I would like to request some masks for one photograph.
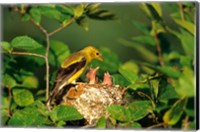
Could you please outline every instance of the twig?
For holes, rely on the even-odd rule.
[[[158,37],[156,32],[155,30],[154,38],[156,46],[156,47],[158,54],[159,58],[159,62],[161,66],[164,66],[164,62],[162,54],[160,45]]]
[[[39,24],[33,19],[31,19],[31,22],[39,29],[46,35],[48,34],[46,30]]]
[[[11,54],[16,55],[22,55],[35,56],[40,57],[45,59],[46,57],[43,55],[34,53],[26,52],[22,52],[14,51],[12,52],[11,53]]]
[[[142,92],[137,92],[138,95],[142,96],[142,95],[149,99],[149,100],[153,100],[150,98],[151,97],[146,94]]]
[[[184,120],[183,121],[183,130],[188,130],[189,124],[189,116],[186,116]]]
[[[161,126],[166,127],[166,124],[164,123],[161,123],[153,125],[149,127],[146,128],[149,129],[156,128]]]
[[[49,33],[48,32],[49,37],[60,31],[72,23],[75,19],[75,17],[72,18],[66,23],[53,31]]]
[[[45,55],[46,69],[46,99],[50,98],[49,97],[49,62],[48,57],[50,44],[49,41],[49,35],[46,35],[46,47],[47,45]]]
[[[184,20],[184,16],[183,7],[181,2],[178,3],[178,4],[181,17],[182,23]]]
[[[8,111],[8,116],[11,117],[12,116],[11,103],[12,96],[12,92],[10,87],[6,87],[8,88],[8,100],[9,104],[8,109],[9,113]]]

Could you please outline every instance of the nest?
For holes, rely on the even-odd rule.
[[[122,104],[124,103],[123,99],[126,88],[122,87],[118,85],[97,84],[81,83],[76,83],[74,86],[69,89],[69,90],[63,98],[61,104],[72,105],[80,112],[87,121],[88,125],[95,124],[96,124],[99,118],[103,116],[107,118],[109,115],[110,114],[106,111],[106,107],[115,104]]]

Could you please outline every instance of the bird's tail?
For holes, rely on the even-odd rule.
[[[61,86],[56,83],[54,83],[53,90],[50,95],[47,101],[46,100],[46,105],[49,106],[51,105],[53,100],[54,100],[56,96],[59,92],[59,87]]]

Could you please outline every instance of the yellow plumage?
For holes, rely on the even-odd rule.
[[[54,85],[53,91],[52,92],[47,102],[48,106],[51,102],[63,87],[69,84],[79,78],[86,68],[89,62],[90,63],[93,59],[97,59],[103,61],[102,56],[99,51],[99,50],[92,46],[89,46],[77,52],[72,54],[66,59],[64,61],[61,66],[61,67],[58,72],[56,78]]]

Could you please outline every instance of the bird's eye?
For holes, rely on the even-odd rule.
[[[96,55],[98,56],[99,54],[97,51]]]

